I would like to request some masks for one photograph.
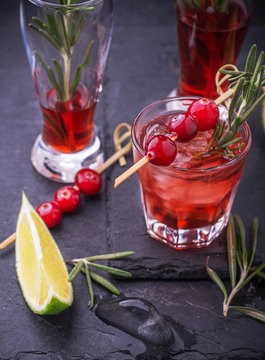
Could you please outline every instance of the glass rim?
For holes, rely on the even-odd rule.
[[[250,128],[246,120],[242,125],[246,133],[247,138],[246,145],[244,149],[240,155],[234,159],[224,164],[212,167],[206,168],[185,168],[174,166],[167,166],[161,167],[165,170],[178,172],[195,173],[200,173],[211,172],[228,168],[228,167],[232,166],[240,160],[245,156],[246,156],[250,148],[252,141],[252,137]],[[163,102],[181,100],[195,100],[201,98],[197,96],[184,96],[182,97],[168,97],[157,100],[145,107],[136,117],[133,122],[132,127],[132,140],[133,144],[138,152],[144,157],[145,153],[138,142],[135,132],[136,125],[139,120],[142,116],[145,113],[151,108],[156,105]],[[227,108],[221,104],[217,107],[223,107],[227,112]]]
[[[60,8],[72,8],[84,6],[90,6],[101,2],[105,0],[88,0],[81,2],[80,2],[73,4],[66,5],[66,4],[53,3],[43,0],[27,0],[30,2],[36,5],[47,6],[45,7],[50,7],[55,8],[53,7]],[[79,1],[81,0],[77,0]]]

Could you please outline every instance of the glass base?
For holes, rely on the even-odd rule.
[[[64,183],[73,183],[76,174],[81,168],[88,167],[92,169],[97,169],[103,162],[103,153],[98,135],[94,137],[87,147],[80,151],[72,154],[58,152],[46,144],[43,140],[41,135],[39,135],[34,143],[31,154],[31,160],[33,165],[38,172],[45,177],[51,180]]]
[[[205,226],[200,228],[188,229],[174,229],[156,220],[151,220],[146,218],[147,233],[152,237],[166,245],[177,250],[197,248],[201,248],[209,246],[221,233],[227,223],[227,217],[223,216],[213,225]]]

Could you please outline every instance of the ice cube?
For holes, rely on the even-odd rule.
[[[154,306],[146,300],[138,298],[123,298],[109,299],[111,300],[101,302],[96,309],[96,315],[100,317],[105,322],[141,340],[146,344],[150,344],[160,346],[167,347],[174,343],[174,336],[171,328],[163,317],[162,317]]]
[[[209,131],[199,132],[198,132],[197,136],[192,140],[186,143],[182,143],[176,142],[177,146],[177,154],[175,159],[171,166],[175,167],[188,168],[192,168],[194,164],[193,160],[195,155],[202,153],[206,153],[208,148],[209,142],[212,137],[212,130]]]
[[[154,136],[159,135],[167,135],[168,133],[168,128],[167,124],[163,118],[159,119],[160,118],[157,118],[155,123],[151,123],[146,127],[145,131],[145,135],[143,141],[143,148],[145,148],[146,143],[154,137]]]

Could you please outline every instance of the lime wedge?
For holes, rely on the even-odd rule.
[[[73,291],[71,283],[68,282],[68,272],[63,258],[53,238],[48,229],[23,192],[22,197],[22,203],[17,223],[16,236],[16,268],[18,280],[25,300],[32,311],[38,314],[55,314],[60,312],[69,307],[73,301]]]

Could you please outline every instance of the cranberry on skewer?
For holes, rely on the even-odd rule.
[[[145,155],[150,162],[155,165],[164,166],[168,166],[172,163],[176,156],[177,151],[175,143],[168,137],[163,135],[156,135],[146,144],[145,149]]]
[[[62,211],[60,205],[55,202],[47,201],[42,203],[38,206],[36,210],[37,212],[45,223],[49,229],[57,225],[60,221],[62,217]]]
[[[177,140],[179,142],[185,143],[190,141],[196,136],[198,132],[198,128],[197,123],[191,116],[186,113],[180,113],[174,116],[173,116],[171,120],[169,121],[168,128],[170,134],[170,138],[173,140]]]
[[[168,166],[172,163],[175,158],[177,151],[175,143],[168,137],[164,135],[156,135],[146,144],[145,149],[145,156],[137,162],[131,167],[117,178],[115,179],[114,188],[115,188],[128,178],[134,173],[147,163],[150,162],[156,165],[164,166]]]
[[[187,111],[187,114],[193,117],[196,122],[197,122],[198,130],[203,131],[214,129],[215,129],[216,126],[219,118],[219,110],[218,106],[215,101],[205,98],[200,98],[202,99],[195,100],[189,107]]]
[[[54,201],[60,205],[62,212],[66,212],[67,213],[76,211],[80,204],[81,199],[79,191],[70,186],[66,186],[57,190],[57,191],[54,196]]]
[[[102,184],[102,179],[99,173],[98,172],[88,168],[84,168],[80,170],[76,173],[75,179],[75,183],[79,190],[86,195],[91,196],[92,196],[96,194],[100,191]]]

